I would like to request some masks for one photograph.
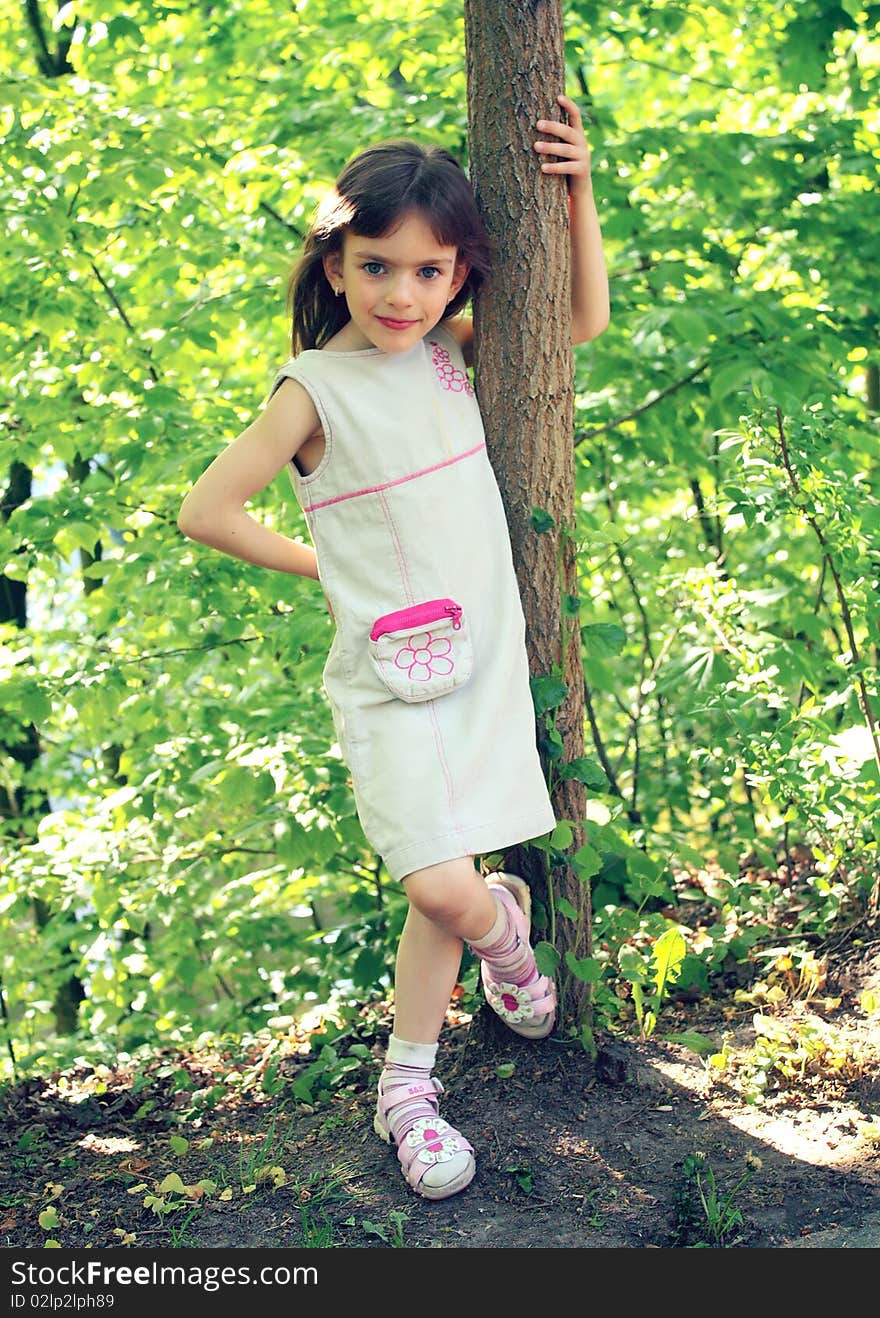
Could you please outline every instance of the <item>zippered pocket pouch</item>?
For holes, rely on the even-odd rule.
[[[411,703],[433,699],[449,693],[469,679],[473,665],[472,644],[469,625],[461,605],[449,598],[439,598],[403,608],[381,616],[375,621],[369,636],[369,654],[380,679],[392,695]]]

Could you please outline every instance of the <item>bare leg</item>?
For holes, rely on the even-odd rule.
[[[462,940],[446,932],[411,905],[399,944],[396,963],[394,1032],[397,1037],[413,1042],[434,1043],[438,1039],[461,964],[463,945]]]
[[[398,949],[395,982],[395,1036],[412,1042],[433,1043],[438,1039],[460,967],[464,939],[479,939],[491,929],[498,913],[496,903],[484,880],[473,867],[473,857],[465,857],[426,868],[406,876],[404,883],[410,906]]]
[[[464,1136],[440,1118],[437,1100],[431,1091],[431,1073],[438,1039],[460,967],[464,939],[484,938],[495,926],[500,908],[469,856],[411,872],[403,881],[410,906],[398,949],[395,980],[395,1022],[379,1087],[375,1130],[395,1142],[406,1179],[418,1192],[430,1198],[444,1198],[469,1184],[475,1169],[474,1155]],[[433,1158],[437,1165],[423,1165]]]

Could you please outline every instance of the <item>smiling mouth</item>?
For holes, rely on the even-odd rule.
[[[414,320],[400,320],[388,317],[377,317],[381,323],[397,328],[404,328],[418,322]]]

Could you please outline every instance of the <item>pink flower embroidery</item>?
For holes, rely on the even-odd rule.
[[[454,663],[448,656],[452,649],[451,641],[445,637],[435,639],[430,632],[420,632],[409,636],[407,644],[397,651],[394,661],[395,666],[407,672],[410,679],[414,681],[426,682],[437,676],[448,676],[454,670]]]
[[[451,1160],[462,1148],[457,1136],[445,1134],[452,1129],[446,1121],[441,1118],[422,1119],[416,1121],[404,1140],[408,1146],[420,1150],[416,1155],[418,1161],[432,1165]]]
[[[466,373],[453,366],[448,350],[435,341],[431,340],[432,356],[436,372],[443,388],[449,391],[458,393],[463,392],[474,397],[474,390]]]

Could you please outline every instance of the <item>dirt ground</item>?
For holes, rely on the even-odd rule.
[[[880,934],[864,931],[830,956],[821,991],[758,1005],[791,1044],[781,1052],[793,1075],[771,1066],[761,1103],[747,1100],[749,1074],[754,1094],[755,1002],[730,994],[726,1000],[674,1002],[664,1009],[657,1033],[696,1029],[720,1044],[726,1034],[728,1061],[722,1069],[676,1043],[605,1035],[596,1061],[565,1039],[524,1042],[481,1011],[474,1021],[451,1010],[436,1071],[446,1087],[441,1112],[467,1135],[477,1152],[478,1172],[469,1189],[445,1202],[425,1202],[406,1187],[393,1152],[372,1133],[373,1089],[391,1018],[368,1008],[335,1050],[352,1067],[324,1099],[310,1106],[293,1098],[292,1083],[315,1058],[302,1035],[289,1034],[261,1053],[161,1051],[136,1070],[79,1068],[8,1088],[0,1102],[0,1147],[5,1148],[0,1211],[0,1244],[14,1248],[43,1247],[50,1238],[64,1248],[447,1247],[781,1247],[820,1231],[857,1227],[877,1204],[880,1175],[880,1013],[865,1009],[865,992],[880,994]]]

